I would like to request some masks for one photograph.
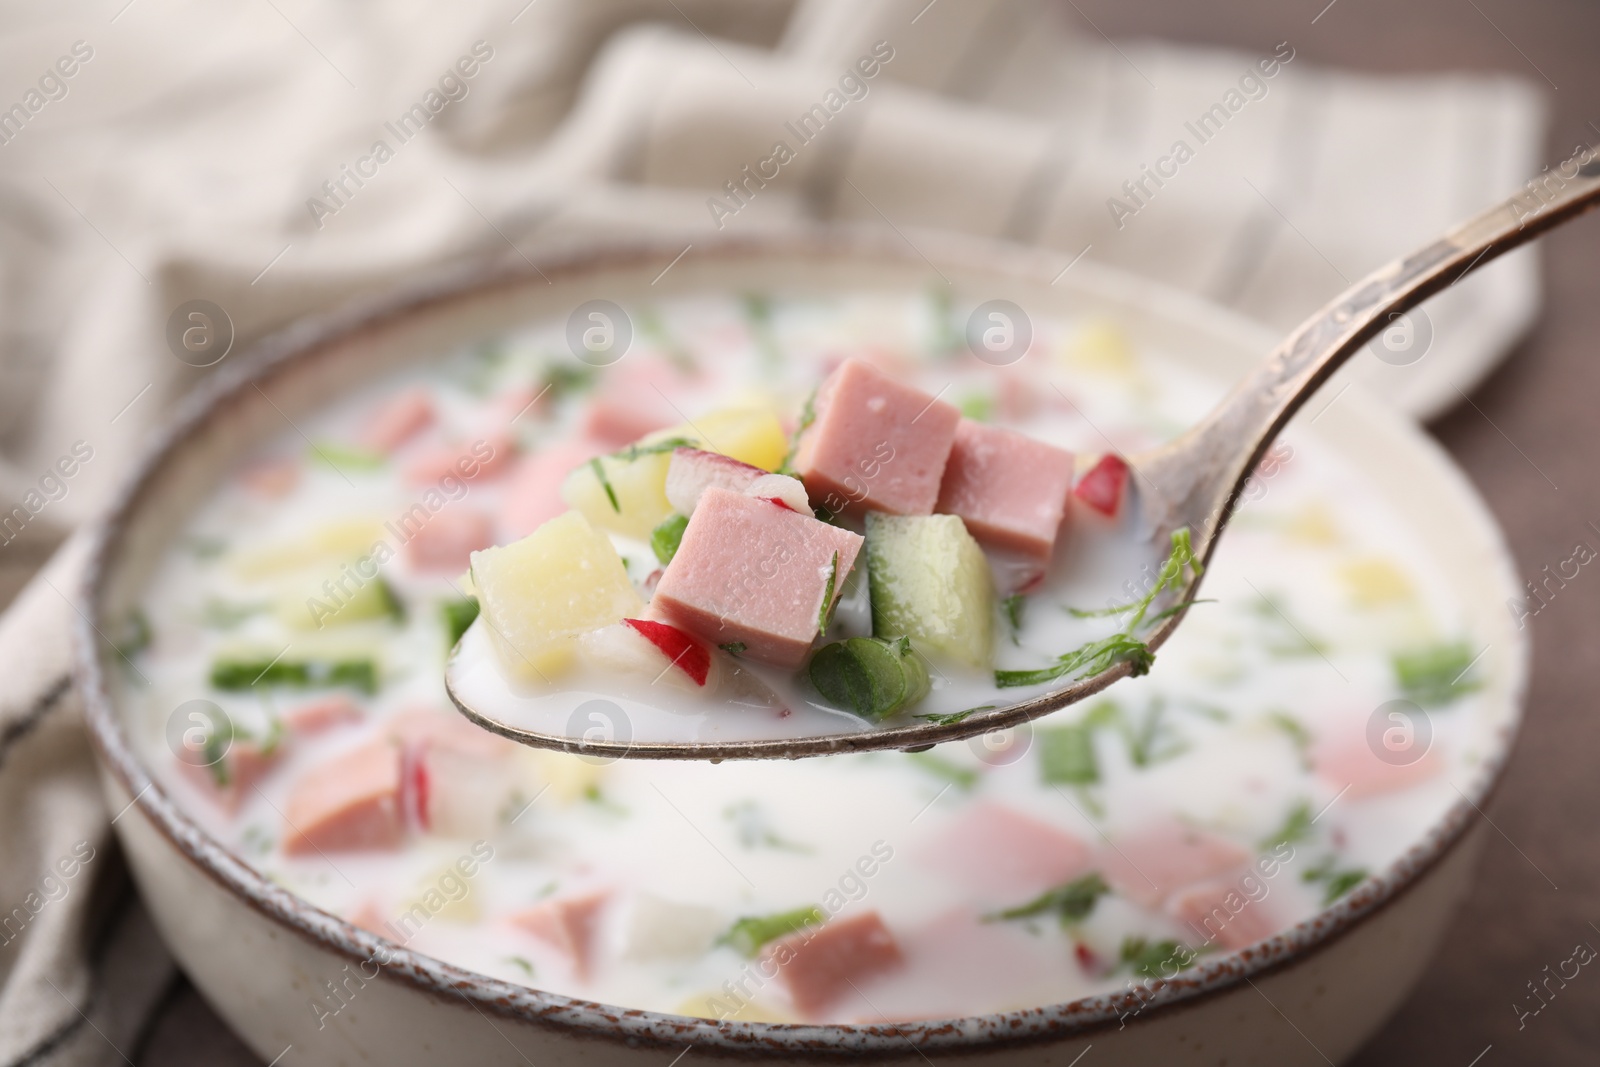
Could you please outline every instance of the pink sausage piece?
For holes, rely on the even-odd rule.
[[[361,707],[349,697],[341,694],[335,694],[316,699],[288,710],[283,716],[284,723],[291,733],[299,735],[311,735],[323,732],[341,725],[360,721],[365,717]]]
[[[240,482],[252,492],[260,496],[277,499],[285,496],[298,484],[303,467],[299,460],[286,457],[265,458],[249,465],[240,473]]]
[[[507,472],[515,459],[515,441],[508,433],[494,433],[469,443],[457,442],[430,448],[411,459],[405,467],[404,476],[411,485],[436,487],[447,479],[458,479],[464,482],[493,479]],[[451,487],[447,484],[439,491],[448,492]]]
[[[1267,899],[1253,900],[1246,894],[1238,879],[1217,881],[1190,887],[1176,893],[1168,903],[1168,910],[1191,929],[1199,943],[1215,943],[1228,950],[1240,949],[1266,939],[1279,931],[1280,925]]]
[[[596,441],[580,439],[553,445],[519,457],[508,478],[502,498],[499,519],[502,534],[509,540],[519,539],[532,533],[546,522],[569,509],[561,495],[561,487],[567,475],[577,467],[608,451],[606,446]]]
[[[1356,800],[1407,789],[1439,774],[1443,769],[1442,763],[1432,751],[1408,752],[1402,748],[1383,750],[1388,759],[1381,759],[1362,736],[1323,740],[1312,750],[1312,759],[1316,774],[1336,790],[1346,790],[1345,799]]]
[[[488,547],[494,543],[494,521],[486,512],[460,504],[447,504],[442,510],[427,517],[425,521],[408,529],[409,537],[405,543],[408,560],[418,570],[441,571],[459,574],[467,567],[471,553]]]
[[[604,891],[581,896],[544,901],[511,916],[510,921],[516,926],[556,949],[569,961],[579,981],[587,979],[592,964],[600,917],[609,896]]]
[[[399,847],[405,835],[402,794],[402,756],[398,747],[384,740],[341,753],[303,775],[295,784],[289,798],[286,815],[288,826],[283,848],[287,855],[300,855],[330,851],[387,849]]]
[[[364,447],[373,451],[390,454],[416,435],[431,426],[435,420],[435,409],[429,392],[423,386],[416,386],[401,391],[388,398],[370,413],[358,437],[358,442]]]
[[[842,590],[864,540],[860,535],[821,522],[782,505],[713,486],[705,490],[685,530],[679,549],[658,583],[651,606],[664,619],[712,644],[744,643],[746,657],[790,669],[800,666],[818,635],[831,576],[830,613]]]
[[[580,428],[582,433],[608,444],[608,451],[636,441],[647,434],[681,423],[684,419],[670,398],[683,389],[686,376],[658,360],[639,364],[627,364],[602,371],[602,382],[588,403]]]
[[[1084,842],[1067,832],[1001,804],[983,800],[955,818],[943,833],[926,843],[918,852],[918,862],[1003,905],[1019,904],[1047,890],[1068,882],[1088,871],[1092,852]]]
[[[1210,833],[1173,822],[1154,825],[1134,834],[1120,838],[1102,849],[1096,865],[1112,889],[1149,909],[1154,909],[1175,892],[1241,869],[1251,858],[1249,852],[1239,845]]]
[[[213,799],[221,809],[231,814],[237,811],[244,798],[252,792],[254,784],[263,779],[285,753],[281,743],[269,751],[265,751],[253,741],[235,740],[217,765],[199,766],[186,762],[179,762],[183,771]]]
[[[963,417],[958,424],[935,510],[961,517],[973,537],[988,546],[1014,551],[1045,562],[1052,554],[1072,490],[1074,470],[1073,454],[1007,429],[985,425]]]
[[[819,928],[803,930],[771,944],[766,953],[767,959],[777,964],[779,978],[796,1010],[804,1017],[817,1018],[841,1000],[856,995],[855,989],[872,978],[904,966],[904,959],[898,944],[875,910],[852,917],[830,920]]]
[[[932,514],[961,415],[953,406],[890,378],[857,358],[841,364],[821,385],[813,402],[814,420],[802,434],[793,464],[813,501],[834,512],[859,513],[867,509],[906,515]]]
[[[386,723],[386,734],[393,742],[412,747],[442,747],[482,761],[497,759],[517,750],[516,743],[479,728],[454,711],[435,710],[430,707],[417,707],[404,710],[392,716]]]

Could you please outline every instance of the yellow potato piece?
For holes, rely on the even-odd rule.
[[[769,471],[775,471],[786,457],[789,443],[776,414],[768,408],[731,408],[710,412],[678,427],[660,432],[645,439],[683,437],[696,441],[698,447],[717,452]]]
[[[538,777],[545,783],[550,801],[559,804],[567,805],[586,800],[600,786],[605,765],[576,755],[550,750],[529,750],[528,755],[536,767]]]
[[[1411,599],[1414,595],[1413,587],[1404,573],[1390,561],[1380,558],[1369,558],[1346,563],[1340,570],[1340,576],[1357,606],[1367,608]]]
[[[644,607],[612,542],[576,511],[569,511],[539,527],[533,534],[509,545],[472,553],[471,571],[481,608],[482,617],[503,667],[513,676],[527,680],[546,680],[566,667],[572,657],[576,636],[638,613]]]
[[[1316,502],[1299,509],[1290,516],[1284,527],[1284,533],[1291,540],[1310,545],[1328,547],[1338,544],[1341,537],[1336,519],[1331,510],[1325,503]]]
[[[678,1007],[678,1014],[694,1017],[720,1020],[773,1023],[794,1023],[795,1019],[763,1005],[718,993],[707,993],[691,997]]]
[[[461,924],[477,923],[482,916],[473,882],[463,877],[452,867],[444,866],[419,881],[409,897],[398,906],[397,918],[403,919],[408,913],[425,914],[434,919]]]
[[[384,532],[381,520],[374,518],[355,518],[332,521],[315,528],[302,538],[265,547],[241,551],[230,560],[230,568],[238,578],[253,580],[301,569],[332,560],[354,560],[371,553],[375,545],[382,540]]]
[[[1124,331],[1113,322],[1098,319],[1087,322],[1065,347],[1062,353],[1062,362],[1070,369],[1131,377],[1137,370],[1136,359],[1131,344]]]

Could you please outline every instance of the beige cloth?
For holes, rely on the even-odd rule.
[[[1544,118],[1539,98],[1519,81],[1477,77],[1382,79],[1315,70],[1289,42],[1260,56],[1103,39],[1070,5],[1010,0],[524,0],[466,6],[405,0],[354,5],[115,0],[93,19],[69,17],[67,7],[0,0],[0,380],[0,513],[27,502],[26,537],[73,528],[97,509],[176,398],[206,375],[168,352],[165,320],[181,302],[203,297],[228,311],[242,346],[268,329],[450,259],[590,235],[845,220],[891,225],[908,236],[935,226],[1047,246],[1159,278],[1284,329],[1362,273],[1511,190],[1537,167]],[[27,915],[0,944],[0,1066],[117,1063],[133,1048],[172,967],[121,881],[65,664],[74,558],[66,553],[22,595],[0,626],[0,915]],[[1408,411],[1437,412],[1509,348],[1537,308],[1535,260],[1521,255],[1430,303],[1435,352],[1412,368],[1364,367]],[[723,189],[772,155],[780,139],[793,153],[767,185],[745,184],[742,204]],[[804,140],[789,131],[816,104],[828,113],[823,132]],[[93,452],[69,479],[49,475],[78,441]],[[881,61],[872,78],[840,83],[876,50]],[[1145,165],[1172,172],[1133,199]],[[1222,107],[1204,143],[1185,126]],[[1170,161],[1181,138],[1194,158]],[[1256,64],[1278,53],[1270,79]]]

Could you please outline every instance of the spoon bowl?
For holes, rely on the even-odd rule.
[[[523,744],[597,758],[724,759],[796,758],[883,749],[919,751],[940,743],[986,735],[1022,724],[1093,696],[1121,679],[1146,672],[1152,657],[1183,620],[1250,475],[1290,418],[1340,366],[1405,312],[1490,261],[1600,204],[1600,153],[1587,149],[1510,199],[1456,227],[1418,251],[1386,265],[1356,283],[1297,327],[1202,420],[1170,443],[1127,458],[1135,483],[1133,529],[1138,537],[1170,548],[1154,586],[1139,604],[1129,606],[1121,638],[1081,664],[1082,676],[1036,697],[951,719],[772,738],[706,741],[636,741],[601,731],[550,733],[520,727],[463,699],[460,645],[446,667],[446,690],[460,712],[482,728]]]

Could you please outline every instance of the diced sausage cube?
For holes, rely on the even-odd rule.
[[[568,962],[578,980],[586,980],[592,967],[601,914],[609,896],[604,891],[580,896],[547,900],[513,915],[510,920],[516,926],[556,949]]]
[[[906,515],[927,515],[934,509],[960,417],[955,407],[912,387],[897,382],[857,359],[844,362],[821,385],[813,402],[814,420],[802,433],[793,463],[813,500],[834,513],[873,510]]]
[[[766,953],[767,960],[777,965],[779,980],[797,1011],[803,1016],[817,1018],[873,977],[896,970],[905,963],[900,948],[876,910],[852,917],[833,919],[819,928],[798,932],[771,944]]]
[[[971,890],[997,902],[1018,902],[1070,881],[1089,870],[1092,850],[1076,836],[996,802],[979,802],[954,819],[943,832],[923,846],[918,855],[919,863],[941,872]]]
[[[1154,909],[1177,891],[1240,869],[1249,861],[1251,855],[1243,847],[1210,833],[1170,821],[1149,827],[1135,834],[1114,838],[1101,852],[1098,865],[1109,885],[1120,894],[1147,908]]]
[[[493,479],[507,472],[515,459],[516,443],[509,433],[496,433],[469,443],[457,442],[438,445],[418,454],[407,463],[404,474],[407,481],[416,486],[442,487],[447,491],[457,488],[451,479],[467,482]]]
[[[318,698],[290,709],[283,716],[284,723],[291,733],[299,735],[310,735],[320,733],[341,725],[360,721],[364,716],[361,706],[345,694],[333,694]]]
[[[791,669],[800,666],[842,591],[864,538],[774,503],[711,487],[705,491],[685,530],[678,551],[660,579],[651,607],[667,620],[712,644],[743,643],[745,657]]]
[[[180,762],[180,767],[225,811],[231,814],[237,810],[256,782],[264,778],[285,752],[281,743],[269,749],[264,749],[254,741],[236,739],[217,763],[210,765],[199,765],[186,761]]]
[[[614,448],[634,442],[646,435],[679,423],[683,419],[671,397],[682,392],[688,377],[657,359],[648,362],[623,364],[621,368],[604,371],[601,383],[587,404],[581,428],[582,432]]]
[[[543,448],[520,457],[510,474],[504,487],[499,516],[501,531],[508,540],[517,540],[530,534],[547,522],[569,509],[562,497],[562,484],[572,470],[607,451],[605,446],[586,438]]]
[[[385,734],[393,743],[410,746],[439,746],[482,760],[497,759],[520,750],[516,743],[482,729],[454,711],[436,710],[427,706],[406,709],[390,717],[385,724]]]
[[[381,740],[341,753],[305,774],[294,785],[287,805],[284,850],[289,856],[332,851],[385,849],[400,846],[404,835],[402,792],[402,759],[399,747]]]
[[[415,386],[395,394],[378,406],[369,416],[359,435],[359,443],[370,450],[387,454],[392,453],[408,440],[430,426],[435,421],[435,409],[429,392],[423,386]]]
[[[1073,494],[1082,504],[1108,518],[1115,518],[1121,509],[1130,475],[1130,469],[1125,460],[1115,454],[1109,453],[1100,458],[1084,475],[1073,490]]]
[[[494,542],[494,522],[486,512],[460,504],[446,506],[417,526],[405,544],[408,560],[418,570],[441,571],[457,575],[467,568],[471,553],[491,546]]]
[[[1274,935],[1281,927],[1265,897],[1254,900],[1248,895],[1240,878],[1199,884],[1179,891],[1168,902],[1168,912],[1189,926],[1198,943],[1214,942],[1229,950],[1244,948]]]
[[[1443,764],[1430,749],[1417,755],[1398,748],[1389,760],[1382,759],[1370,748],[1364,736],[1329,738],[1314,746],[1311,756],[1315,772],[1335,790],[1342,790],[1347,799],[1356,800],[1410,788],[1439,774],[1443,769]]]
[[[261,496],[275,499],[285,497],[298,483],[304,466],[299,460],[286,457],[267,458],[251,463],[240,474],[240,481],[250,491]]]
[[[974,538],[988,545],[1047,561],[1051,557],[1072,489],[1075,462],[1071,453],[1004,428],[989,426],[964,418],[959,422],[945,471],[936,511],[961,517]]]

